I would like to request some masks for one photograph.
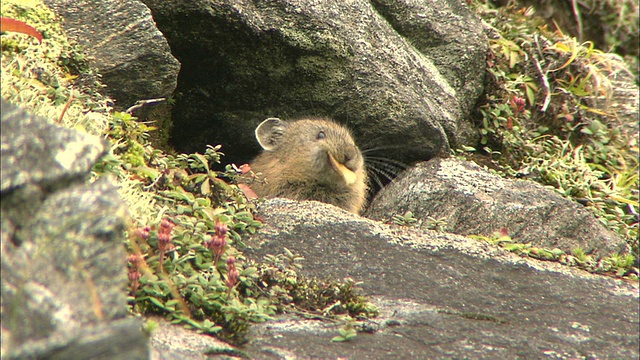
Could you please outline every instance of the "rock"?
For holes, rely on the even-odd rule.
[[[384,359],[393,358],[571,358],[638,358],[638,284],[591,274],[555,263],[519,257],[487,243],[452,234],[389,225],[363,218],[330,205],[312,201],[300,202],[284,199],[272,199],[263,203],[258,211],[265,224],[257,234],[246,240],[246,257],[258,261],[268,254],[280,254],[287,248],[306,259],[300,272],[307,277],[342,279],[348,277],[359,283],[363,294],[378,307],[381,315],[363,322],[367,326],[353,340],[335,344],[330,340],[339,334],[340,324],[288,314],[277,315],[275,320],[253,325],[246,344],[239,348],[231,347],[212,338],[154,318],[160,325],[152,335],[152,359],[207,359],[217,354],[229,358],[289,359],[338,358]]]
[[[612,63],[616,66],[616,71],[606,77],[611,84],[610,98],[595,98],[596,108],[616,114],[615,121],[612,126],[621,128],[623,135],[631,140],[631,144],[635,145],[639,143],[640,131],[640,125],[638,121],[640,105],[640,89],[630,69],[618,55],[611,53],[607,55]]]
[[[242,351],[236,349],[230,345],[218,339],[211,336],[201,334],[193,330],[188,330],[184,326],[174,325],[162,318],[156,317],[149,318],[158,324],[158,328],[153,332],[150,341],[150,360],[204,360],[209,359],[216,354],[222,354],[230,356],[235,354],[241,357]]]
[[[373,334],[361,333],[349,342],[332,343],[331,339],[338,334],[339,325],[323,323],[290,315],[280,316],[276,321],[254,325],[249,343],[242,348],[253,358],[269,359],[290,358],[349,358],[376,359],[399,358],[537,358],[550,357],[573,358],[638,358],[638,284],[590,274],[554,263],[525,259],[503,251],[486,243],[455,235],[411,228],[389,227],[322,203],[273,199],[264,203],[259,209],[265,225],[254,238],[249,239],[247,253],[251,258],[260,259],[267,254],[280,254],[285,247],[306,258],[302,273],[321,278],[353,278],[380,309],[380,317],[372,319],[369,325],[375,329]]]
[[[420,163],[397,178],[377,195],[368,207],[365,216],[379,220],[389,220],[394,215],[411,211],[417,219],[426,220],[428,216],[446,221],[446,230],[460,235],[490,235],[504,228],[516,243],[530,243],[536,246],[552,249],[557,248],[569,253],[578,246],[588,253],[592,253],[598,257],[613,253],[624,253],[629,251],[629,246],[624,240],[605,227],[583,206],[562,197],[551,190],[530,181],[505,179],[482,168],[474,163],[450,158],[446,159],[433,159],[425,163]]]
[[[340,1],[281,1],[273,2],[144,0],[151,10],[160,30],[165,34],[176,56],[183,63],[173,114],[175,127],[172,142],[180,152],[204,151],[206,144],[221,144],[229,162],[247,162],[259,151],[258,146],[251,134],[258,123],[268,117],[288,119],[309,116],[325,116],[347,124],[354,130],[356,139],[363,148],[386,148],[385,156],[405,162],[429,158],[448,151],[452,145],[471,144],[478,137],[467,117],[482,90],[487,42],[479,21],[473,13],[453,0],[439,0],[426,5],[413,1],[396,2]]]
[[[97,160],[108,151],[108,143],[100,140],[94,136],[63,128],[47,123],[44,119],[30,116],[14,105],[2,100],[2,122],[0,167],[2,171],[2,176],[0,182],[0,191],[4,193],[25,187],[29,184],[38,184],[48,187],[54,187],[62,180],[70,181],[74,178],[86,175]]]
[[[171,96],[176,87],[180,64],[173,56],[166,40],[156,27],[149,9],[139,0],[44,0],[45,3],[64,19],[64,26],[69,36],[86,48],[90,64],[97,69],[103,83],[107,86],[106,93],[116,101],[116,106],[121,109],[126,109],[139,100]]]
[[[470,20],[469,10],[465,7],[461,1],[440,1],[435,7],[433,3],[411,0],[372,0],[372,5],[392,26],[399,34],[405,38],[419,51],[432,61],[442,75],[455,90],[457,94],[457,100],[465,102],[462,106],[466,114],[476,104],[476,100],[483,90],[483,86],[477,86],[484,82],[487,48],[484,40],[480,43],[478,39],[486,39],[481,28],[475,19]],[[468,133],[469,141],[477,135]],[[457,135],[462,136],[462,132]]]
[[[122,244],[126,220],[126,207],[118,195],[117,188],[106,180],[99,180],[89,184],[87,180],[92,165],[110,149],[108,143],[100,138],[50,124],[41,118],[33,116],[2,100],[1,160],[0,165],[2,196],[0,204],[2,225],[1,249],[2,287],[2,358],[13,359],[32,358],[73,359],[112,358],[142,359],[147,357],[147,340],[137,319],[127,319],[126,292],[126,253]]]
[[[90,326],[80,332],[53,335],[43,341],[32,342],[16,351],[11,352],[6,358],[11,359],[52,359],[56,360],[77,359],[148,359],[146,347],[147,338],[140,330],[140,322],[136,319],[128,318],[114,320],[109,323]],[[8,334],[3,329],[3,334]]]

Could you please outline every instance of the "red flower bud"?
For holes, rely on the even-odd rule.
[[[150,229],[147,225],[146,227],[140,228],[135,229],[134,232],[135,235],[144,240],[148,240],[148,239],[150,235]]]
[[[127,257],[127,261],[132,264],[132,268],[138,268],[142,258],[140,255],[136,254],[132,254]]]
[[[235,265],[236,259],[234,256],[228,256],[226,262],[228,266],[230,266]]]
[[[159,233],[170,233],[174,226],[175,226],[171,221],[167,219],[163,219],[160,225]]]
[[[229,293],[233,287],[237,284],[239,276],[239,273],[235,265],[235,257],[230,256],[227,260],[228,267],[227,274],[227,278],[225,282],[225,283],[229,289]]]
[[[516,116],[523,111],[524,111],[525,105],[525,99],[517,96],[513,96],[510,101],[510,104]]]
[[[222,223],[218,218],[216,221],[215,228],[215,232],[218,236],[222,237],[226,236],[228,229],[227,225],[226,223]]]

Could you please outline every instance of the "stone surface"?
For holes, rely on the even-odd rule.
[[[274,199],[263,204],[259,211],[266,225],[248,243],[250,256],[258,259],[267,254],[279,254],[286,248],[307,258],[302,272],[309,276],[354,279],[381,310],[381,316],[371,321],[375,334],[360,333],[352,342],[332,343],[330,339],[337,335],[339,326],[285,315],[276,321],[254,326],[251,340],[243,349],[254,358],[343,358],[376,359],[401,358],[638,358],[638,288],[636,284],[590,274],[556,264],[521,258],[484,243],[455,235],[386,226],[321,203]]]
[[[0,170],[2,193],[0,204],[2,226],[0,239],[2,280],[1,292],[2,310],[2,358],[13,359],[36,358],[67,359],[142,359],[147,357],[147,337],[143,334],[139,321],[127,318],[126,295],[126,254],[123,245],[123,237],[126,224],[126,208],[114,185],[104,179],[89,183],[88,176],[92,166],[109,148],[104,140],[47,123],[44,119],[32,116],[2,100],[2,158]]]
[[[351,127],[360,146],[365,149],[385,147],[385,156],[405,162],[429,158],[449,151],[450,146],[477,137],[466,117],[483,87],[484,61],[487,44],[478,19],[465,7],[453,1],[439,0],[426,5],[416,2],[398,2],[381,13],[382,2],[373,4],[367,1],[277,1],[263,2],[241,1],[171,1],[145,0],[161,30],[167,38],[182,66],[173,115],[175,127],[172,142],[181,151],[204,151],[206,144],[221,144],[229,162],[248,162],[258,151],[258,145],[250,135],[258,123],[268,117],[288,119],[310,116],[332,118]],[[433,20],[441,23],[434,29]]]
[[[32,183],[36,183],[46,186],[53,186],[63,179],[68,179],[84,175],[88,173],[93,163],[108,151],[108,143],[92,136],[68,129],[61,128],[42,119],[29,115],[16,106],[2,100],[2,131],[0,135],[0,168],[2,172],[0,191],[4,193]]]
[[[63,24],[70,37],[86,48],[90,64],[95,67],[101,75],[101,81],[107,86],[106,93],[116,101],[116,107],[123,109],[130,108],[137,100],[171,96],[176,87],[180,64],[173,56],[166,40],[156,27],[149,9],[139,0],[43,0],[47,5],[56,11],[64,20]]]
[[[455,90],[462,109],[467,113],[469,109],[473,108],[479,95],[483,92],[483,87],[477,85],[483,83],[487,49],[484,42],[478,44],[478,39],[485,39],[482,29],[474,20],[469,19],[469,12],[462,1],[455,0],[441,1],[436,4],[417,0],[372,0],[371,3],[377,12],[381,14],[401,36],[405,38],[414,47],[432,61],[441,74]],[[457,135],[466,143],[471,143],[476,135],[475,131],[465,134],[470,129],[459,126]]]
[[[305,318],[292,314],[277,315],[275,320],[252,326],[247,343],[239,347],[229,348],[210,337],[161,321],[158,329],[152,334],[151,351],[154,359],[201,359],[214,357],[270,359],[351,358],[364,359],[517,358],[637,358],[639,345],[638,284],[592,274],[556,263],[539,261],[514,255],[488,243],[452,234],[388,225],[357,216],[335,207],[317,202],[297,202],[285,199],[271,199],[262,204],[258,214],[265,224],[257,233],[246,241],[245,255],[254,260],[282,253],[286,248],[305,258],[301,273],[309,277],[341,279],[349,277],[358,283],[362,293],[380,309],[380,316],[365,321],[356,338],[344,343],[335,343],[330,340],[339,334],[340,323]]]
[[[50,336],[42,341],[31,342],[27,345],[13,350],[7,355],[5,359],[50,359],[57,360],[80,359],[111,359],[115,360],[126,359],[148,359],[146,345],[148,339],[140,329],[140,323],[137,319],[125,318],[87,327],[81,331],[76,331],[72,333],[63,333]],[[3,329],[3,336],[7,334],[11,336],[10,332]]]
[[[583,206],[562,197],[552,190],[530,181],[505,179],[482,168],[474,163],[451,158],[447,159],[433,159],[428,162],[418,164],[397,178],[377,195],[368,207],[365,216],[375,219],[387,221],[394,215],[401,215],[410,210],[417,219],[424,221],[429,217],[446,221],[446,231],[464,235],[482,235],[489,236],[505,228],[509,236],[517,243],[526,243],[551,249],[558,248],[568,253],[577,247],[597,256],[602,256],[616,252],[625,253],[630,249],[624,240],[605,227]]]
[[[232,346],[211,336],[200,334],[194,330],[188,330],[183,326],[177,325],[173,325],[164,319],[156,317],[151,317],[150,320],[158,324],[157,330],[153,331],[150,341],[150,359],[155,360],[181,360],[185,359],[194,360],[203,360],[212,358],[215,354],[230,356],[235,355],[240,356],[242,351],[236,349]]]

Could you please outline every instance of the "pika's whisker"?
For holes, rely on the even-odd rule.
[[[387,179],[389,181],[394,179],[398,174],[398,173],[394,171],[387,168],[376,167],[378,166],[373,164],[368,164],[371,165],[366,168],[372,172],[376,174],[374,175],[380,175]]]
[[[395,149],[406,148],[406,145],[402,144],[404,145],[391,145],[381,146],[370,148],[365,149],[360,151],[364,154],[370,153],[375,151],[384,150]]]
[[[383,157],[373,156],[366,156],[365,158],[365,162],[370,163],[368,162],[385,165],[385,167],[399,169],[400,171],[404,170],[408,168],[408,165],[402,162],[396,160]]]
[[[391,181],[399,175],[404,170],[408,167],[407,165],[399,161],[398,161],[384,157],[372,156],[367,156],[365,159],[370,180],[379,188],[376,190],[373,186],[369,189],[371,194],[375,193],[379,189],[383,188],[385,184]]]
[[[370,168],[368,169],[369,175],[369,179],[374,181],[376,186],[378,190],[383,188],[385,186],[384,185],[375,169]],[[369,187],[368,191],[370,195],[374,194],[376,191],[373,186],[369,186]]]

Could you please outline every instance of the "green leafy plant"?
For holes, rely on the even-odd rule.
[[[244,296],[235,289],[239,283],[249,283],[257,278],[256,268],[242,263],[247,262],[238,250],[242,233],[253,233],[262,224],[253,218],[252,211],[254,205],[246,201],[238,189],[224,182],[222,172],[212,171],[210,165],[219,161],[221,154],[217,152],[215,147],[209,147],[205,153],[173,156],[161,154],[143,145],[138,164],[127,162],[128,168],[136,177],[145,191],[154,193],[158,205],[163,205],[153,224],[133,230],[129,237],[132,290],[132,309],[136,312],[165,314],[176,323],[183,323],[205,333],[214,333],[237,341],[241,340],[250,323],[268,320],[275,310],[266,297],[255,298]],[[132,126],[128,117],[117,118],[111,133],[128,134],[130,140],[141,130],[124,129],[121,125]],[[115,149],[122,152],[122,159],[126,161],[129,147]],[[217,185],[220,191],[213,191]]]
[[[447,222],[445,218],[436,218],[429,216],[428,216],[426,220],[424,225],[427,229],[431,230],[440,231],[445,231],[447,227]]]
[[[506,228],[500,231],[495,233],[490,236],[478,235],[471,235],[468,237],[483,241],[497,245],[508,251],[515,253],[519,255],[547,261],[555,261],[570,266],[574,266],[593,273],[605,274],[637,281],[640,273],[635,258],[633,254],[614,254],[597,259],[591,255],[586,254],[582,249],[576,248],[569,254],[562,250],[557,248],[551,249],[533,246],[529,243],[515,243],[507,233]]]
[[[291,311],[313,317],[318,316],[325,317],[335,315],[348,315],[356,318],[360,317],[367,318],[378,315],[378,309],[359,294],[356,283],[351,279],[340,280],[309,278],[300,275],[298,271],[301,267],[301,263],[304,259],[285,248],[283,254],[267,256],[264,262],[258,265],[258,272],[261,276],[259,281],[261,293],[267,294],[269,298],[278,299],[278,311]]]
[[[355,324],[354,320],[350,317],[346,317],[344,320],[344,324],[339,330],[339,335],[332,338],[331,342],[342,342],[349,341],[357,336],[357,332],[355,328]]]
[[[397,225],[404,226],[409,226],[417,223],[418,219],[414,217],[413,213],[410,211],[408,211],[401,215],[399,214],[393,215],[392,220],[393,223]]]
[[[633,253],[638,254],[638,146],[638,133],[631,125],[622,123],[615,112],[622,107],[616,105],[617,90],[610,79],[628,71],[617,56],[600,51],[590,42],[581,42],[558,31],[548,31],[543,20],[534,16],[532,8],[516,8],[513,4],[495,9],[488,3],[478,2],[474,5],[478,12],[496,31],[496,36],[491,41],[488,59],[488,84],[485,97],[479,104],[476,120],[481,130],[483,150],[471,153],[462,151],[458,154],[477,159],[483,152],[489,160],[484,162],[505,176],[523,177],[555,188],[557,192],[584,205],[598,217],[603,224],[628,241]]]

